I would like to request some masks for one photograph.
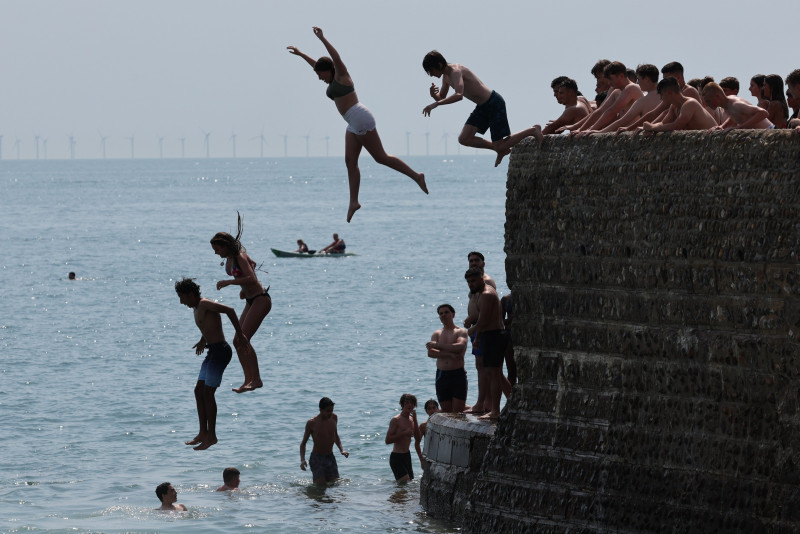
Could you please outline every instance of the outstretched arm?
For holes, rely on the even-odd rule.
[[[342,77],[349,76],[346,68],[338,52],[324,36],[321,28],[314,26],[313,29],[314,34],[318,37],[325,47],[329,54],[334,64],[334,68],[337,76]]]
[[[291,54],[296,55],[300,57],[306,61],[312,68],[315,66],[316,62],[313,58],[302,52],[294,46],[287,46],[287,48]]]

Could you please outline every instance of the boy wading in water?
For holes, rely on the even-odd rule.
[[[333,454],[333,445],[335,444],[345,458],[349,457],[349,453],[343,449],[337,430],[338,417],[333,411],[335,403],[329,397],[323,397],[319,402],[319,414],[313,417],[307,421],[303,438],[300,445],[301,468],[304,472],[308,464],[305,459],[306,445],[309,437],[313,437],[313,447],[310,457],[310,465],[314,484],[321,486],[336,481],[339,477],[337,462]]]
[[[413,479],[413,473],[410,450],[411,439],[414,438],[417,443],[421,439],[415,411],[417,400],[415,396],[410,394],[403,394],[400,399],[401,413],[392,418],[385,438],[385,444],[393,444],[393,449],[390,458],[390,466],[397,482],[406,482]]]
[[[208,347],[208,352],[202,364],[196,385],[194,390],[200,427],[199,433],[191,440],[184,443],[188,445],[196,445],[193,450],[204,450],[218,442],[215,430],[217,411],[215,392],[220,385],[223,373],[232,356],[232,351],[225,339],[221,321],[221,314],[226,313],[235,329],[234,344],[238,350],[250,350],[248,339],[243,333],[234,309],[219,303],[200,297],[200,287],[191,279],[184,279],[175,283],[175,290],[179,297],[181,303],[194,310],[195,321],[202,334],[201,340],[193,346],[198,356]]]

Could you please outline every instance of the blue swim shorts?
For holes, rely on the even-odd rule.
[[[229,344],[225,341],[218,343],[206,345],[207,353],[200,370],[197,381],[203,381],[208,387],[220,387],[223,373],[232,358],[232,350]]]
[[[493,90],[489,99],[482,104],[477,105],[466,121],[467,125],[475,126],[480,134],[484,134],[490,128],[492,141],[496,141],[504,138],[510,135],[510,128],[508,123],[505,102],[501,95]]]

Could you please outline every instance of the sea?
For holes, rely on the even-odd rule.
[[[434,395],[435,362],[426,356],[425,344],[440,325],[435,308],[444,302],[455,306],[457,323],[465,318],[468,289],[464,279],[469,251],[481,251],[501,294],[505,294],[504,215],[507,164],[495,168],[490,155],[424,156],[403,158],[425,175],[431,195],[425,195],[410,179],[376,163],[366,155],[361,158],[361,208],[347,224],[348,189],[344,158],[307,158],[0,161],[0,286],[2,293],[0,331],[0,532],[401,532],[458,533],[459,526],[430,517],[419,504],[420,465],[414,457],[415,480],[402,486],[394,481],[384,436],[404,392],[417,395],[419,422],[426,420],[422,404]],[[216,290],[216,281],[228,278],[208,241],[218,231],[236,232],[238,211],[243,221],[242,240],[273,300],[273,309],[252,339],[265,387],[242,395],[230,391],[242,383],[242,370],[235,355],[216,394],[218,444],[200,452],[184,445],[199,429],[193,391],[202,359],[191,349],[200,337],[191,310],[180,304],[173,285],[183,277],[195,278],[204,296],[243,310],[236,286]],[[325,395],[334,400],[340,438],[349,458],[336,454],[342,480],[322,490],[312,484],[310,471],[301,471],[299,449],[306,421],[318,413],[318,400]],[[316,250],[330,243],[336,231],[356,256],[332,258],[277,258],[270,249],[294,250],[299,237]],[[169,480],[189,512],[158,513],[155,486]],[[240,492],[214,492],[229,465],[242,471]],[[475,402],[477,378],[468,354],[469,403]],[[232,340],[234,327],[223,317],[226,338]]]

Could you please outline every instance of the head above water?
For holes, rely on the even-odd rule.
[[[156,487],[155,492],[159,500],[163,503],[163,496],[167,494],[172,488],[171,482],[163,482]]]
[[[434,410],[438,410],[439,409],[439,405],[437,401],[437,400],[431,398],[425,402],[424,407],[425,411],[430,415]]]
[[[237,468],[233,467],[228,467],[223,470],[223,481],[228,485],[240,476],[240,472]]]

